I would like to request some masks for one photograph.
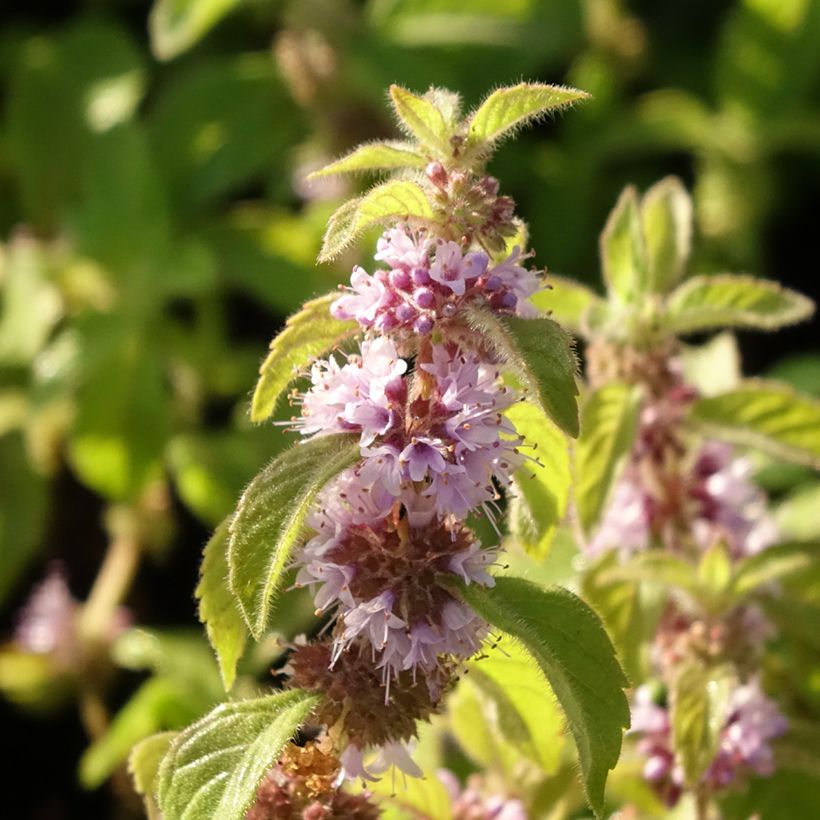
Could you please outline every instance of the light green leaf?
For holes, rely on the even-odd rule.
[[[359,437],[355,434],[336,434],[316,437],[293,446],[276,457],[251,483],[240,498],[236,513],[231,522],[228,555],[230,585],[253,636],[259,638],[266,628],[270,611],[292,552],[303,533],[305,520],[317,495],[327,483],[359,459]]]
[[[644,239],[637,192],[633,186],[628,186],[622,193],[608,219],[600,240],[600,251],[604,279],[611,294],[617,297],[620,302],[635,305],[646,291],[648,272],[647,252]]]
[[[286,388],[297,376],[296,371],[308,364],[312,357],[323,355],[345,340],[355,335],[360,326],[354,321],[334,319],[330,314],[330,306],[339,297],[332,293],[305,303],[299,312],[289,318],[283,331],[271,341],[269,353],[260,368],[260,377],[254,392],[250,414],[253,422],[262,422],[274,412],[277,402]]]
[[[541,588],[520,578],[498,577],[494,588],[473,585],[460,587],[460,593],[466,602],[491,624],[521,642],[543,671],[565,713],[578,750],[583,784],[588,801],[598,816],[603,813],[604,791],[608,770],[614,767],[620,754],[623,728],[629,726],[629,708],[622,690],[627,681],[616,659],[613,647],[599,618],[584,602],[568,591],[559,587]]]
[[[470,681],[495,703],[499,729],[504,738],[515,750],[536,764],[547,774],[553,774],[558,768],[564,743],[564,722],[557,703],[544,674],[531,654],[520,644],[502,640],[501,645],[487,647],[483,653],[468,663]]]
[[[442,158],[450,155],[451,149],[449,144],[450,130],[440,110],[430,99],[416,95],[404,88],[395,84],[390,86],[389,92],[399,124],[409,135],[415,137],[424,146],[434,149]]]
[[[647,581],[680,589],[689,592],[696,591],[698,582],[695,567],[684,559],[659,550],[653,550],[634,555],[626,563],[614,565],[602,572],[601,579],[604,583],[619,581]]]
[[[690,418],[708,434],[733,443],[757,448],[776,457],[820,469],[820,401],[795,391],[787,385],[763,380],[746,380],[737,387],[723,394],[698,399],[691,408]]]
[[[390,181],[373,188],[361,198],[345,204],[334,213],[323,241],[323,245],[319,257],[319,261],[328,261],[332,259],[364,231],[385,221],[430,220],[433,215],[432,207],[424,191],[418,184],[408,181]]]
[[[740,355],[736,337],[733,333],[726,331],[715,336],[701,346],[683,346],[681,353],[685,381],[696,387],[700,395],[713,396],[735,387],[740,383],[742,377]]]
[[[264,774],[276,761],[283,748],[296,732],[320,699],[301,690],[293,690],[257,699],[222,704],[178,735],[172,743],[160,766],[159,775],[158,801],[165,820],[200,820],[204,818],[219,818],[223,820],[242,820],[253,801]]]
[[[775,282],[748,276],[723,274],[712,276],[699,276],[687,280],[670,295],[666,306],[665,323],[671,331],[679,333],[697,332],[723,327],[733,327],[763,330],[773,330],[805,320],[814,313],[814,304],[810,299]]]
[[[513,475],[516,491],[515,512],[511,518],[513,533],[529,549],[537,549],[542,556],[546,553],[556,529],[566,512],[571,482],[568,442],[564,434],[548,419],[540,408],[527,401],[521,401],[508,408],[506,415],[527,443],[537,448],[530,453],[540,460],[540,464],[528,462]]]
[[[701,776],[713,760],[718,747],[721,731],[728,716],[729,699],[733,680],[729,667],[707,668],[695,662],[681,669],[675,680],[670,694],[671,716],[674,749],[682,765],[687,785],[691,788],[696,786]]]
[[[535,294],[530,300],[537,308],[550,314],[551,318],[578,335],[585,336],[588,330],[586,318],[591,309],[596,308],[601,309],[604,304],[602,299],[589,288],[573,280],[550,274],[546,281],[551,287]]]
[[[684,275],[690,252],[692,231],[692,200],[678,177],[667,177],[650,188],[644,195],[641,202],[641,214],[647,254],[649,285],[654,292],[664,294]]]
[[[801,541],[816,540],[820,541],[820,516],[818,512],[820,508],[820,482],[815,482],[805,486],[800,487],[785,500],[778,505],[775,511],[775,518],[778,531],[783,537]]]
[[[613,489],[630,454],[636,435],[640,411],[641,397],[639,390],[626,384],[611,383],[589,394],[582,411],[581,433],[575,453],[577,482],[575,492],[576,502],[580,523],[585,533],[591,534],[605,510]]]
[[[427,162],[427,158],[416,150],[413,143],[394,141],[367,143],[359,146],[349,153],[309,175],[309,179],[319,178],[335,174],[352,173],[368,171],[388,170],[411,167],[424,167]]]
[[[725,545],[720,542],[716,542],[703,553],[697,567],[697,595],[710,611],[716,612],[728,603],[728,593],[732,578],[732,567],[731,558]]]
[[[817,565],[817,561],[820,556],[820,543],[790,543],[770,547],[754,555],[742,559],[735,568],[733,580],[733,591],[737,598],[743,598],[761,587]],[[816,506],[812,512],[816,515]]]
[[[160,764],[170,745],[176,736],[178,732],[162,732],[145,738],[135,745],[128,758],[128,770],[132,778],[135,789],[139,795],[143,797],[148,820],[161,820],[155,796],[155,786]]]
[[[218,22],[240,4],[243,0],[155,0],[149,19],[148,25],[152,50],[156,57],[161,60],[169,60],[188,50],[207,34]]]
[[[385,776],[374,782],[367,782],[363,789],[359,783],[353,786],[353,790],[359,793],[363,791],[376,796],[381,820],[452,820],[451,806],[452,800],[442,781],[432,772],[425,772],[425,778]]]
[[[229,588],[227,554],[229,533],[228,528],[229,521],[225,520],[218,528],[205,547],[199,582],[195,594],[199,604],[199,619],[205,625],[209,640],[216,653],[222,679],[226,691],[232,688],[235,678],[237,664],[243,653],[247,638],[247,629],[236,600]]]
[[[469,137],[472,143],[490,144],[511,133],[536,119],[543,117],[551,112],[562,109],[589,97],[588,93],[571,88],[542,84],[521,83],[516,86],[501,88],[491,92],[473,113],[468,117]]]
[[[514,317],[502,317],[481,308],[469,308],[466,317],[470,325],[484,336],[486,340],[520,380],[534,403],[566,433],[573,437],[578,435],[579,427],[577,401],[578,390],[575,381],[577,362],[571,339],[558,324],[547,318],[525,319]]]

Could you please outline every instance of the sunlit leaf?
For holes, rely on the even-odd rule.
[[[628,684],[615,656],[613,647],[599,618],[585,603],[568,591],[559,587],[541,588],[523,579],[499,576],[493,589],[473,585],[460,587],[460,595],[489,623],[521,642],[545,674],[566,716],[578,750],[583,784],[589,803],[598,815],[603,813],[604,791],[608,770],[614,767],[620,754],[623,729],[629,725],[629,708],[622,688]]]
[[[648,277],[648,262],[637,192],[634,187],[630,186],[623,191],[609,216],[600,240],[600,250],[604,279],[610,292],[621,302],[634,305],[646,290]]]
[[[756,554],[742,559],[735,567],[733,577],[733,592],[739,599],[767,585],[815,566],[820,556],[820,543],[791,543],[772,546]]]
[[[243,0],[155,0],[149,19],[149,30],[153,52],[160,60],[169,60],[188,50],[207,34],[218,22],[240,4]]]
[[[160,815],[155,796],[156,781],[160,764],[170,745],[178,733],[171,731],[155,734],[145,738],[135,745],[128,758],[128,769],[133,781],[135,790],[143,799],[149,820],[160,820]]]
[[[499,316],[487,310],[472,308],[467,311],[467,320],[486,340],[520,380],[534,403],[568,435],[575,437],[579,431],[578,411],[576,398],[578,391],[575,381],[577,363],[571,339],[558,324],[547,318],[529,319]]]
[[[690,253],[692,229],[692,200],[678,177],[667,177],[649,189],[642,198],[640,207],[647,254],[649,288],[658,293],[666,293],[684,274]]]
[[[575,281],[561,276],[549,275],[546,281],[550,287],[535,294],[530,300],[539,309],[549,313],[554,320],[574,333],[583,336],[587,334],[586,318],[590,310],[594,307],[603,305],[603,300],[589,288]]]
[[[577,479],[575,489],[576,504],[581,525],[587,534],[593,531],[605,509],[615,485],[630,453],[636,436],[641,404],[641,393],[629,384],[611,383],[590,394],[582,408],[581,434],[577,443],[575,473]]]
[[[258,638],[266,628],[272,603],[278,591],[293,550],[303,533],[305,520],[317,495],[325,485],[359,459],[359,436],[354,434],[336,434],[316,437],[293,446],[274,459],[250,484],[243,494],[231,523],[228,556],[230,585],[252,634]]]
[[[670,330],[679,333],[697,332],[724,327],[730,327],[771,330],[805,320],[814,313],[814,304],[810,299],[775,282],[748,276],[725,274],[712,276],[699,276],[686,281],[670,295],[666,308],[666,323]]]
[[[450,151],[449,141],[450,129],[438,107],[429,98],[418,96],[396,84],[390,86],[390,96],[400,125],[410,136],[414,137],[424,146],[435,149],[437,153],[447,155]]]
[[[747,380],[728,392],[711,397],[697,399],[691,410],[691,419],[711,435],[730,442],[757,448],[776,457],[820,468],[820,401],[795,391],[787,385],[763,380]]]
[[[228,523],[227,519],[218,528],[205,547],[199,582],[195,592],[199,605],[199,619],[205,625],[209,640],[215,651],[225,689],[230,690],[234,683],[237,664],[243,653],[248,635],[246,625],[239,610],[237,602],[229,587],[227,555],[228,543]]]
[[[222,704],[178,735],[173,741],[160,766],[158,789],[159,805],[165,820],[199,820],[206,817],[224,820],[243,820],[265,773],[276,761],[280,753],[318,702],[317,697],[301,690],[292,690],[262,698]]]
[[[785,538],[803,541],[815,540],[820,542],[820,516],[818,512],[820,508],[820,482],[815,482],[799,488],[775,508],[775,516],[778,532]]]
[[[564,108],[589,97],[585,92],[571,88],[543,84],[521,83],[519,85],[501,88],[491,92],[468,119],[470,140],[477,143],[492,143],[533,121],[550,113]]]
[[[330,305],[338,298],[337,294],[329,294],[306,303],[299,312],[289,318],[284,330],[271,341],[270,351],[260,368],[260,377],[253,395],[251,410],[251,419],[256,422],[265,421],[274,411],[278,400],[286,388],[296,377],[296,371],[306,366],[312,357],[324,354],[343,341],[356,333],[360,327],[354,321],[334,319],[330,314]]]
[[[346,155],[316,171],[311,174],[309,178],[317,178],[335,174],[364,172],[368,171],[389,170],[410,167],[424,167],[427,161],[425,157],[415,149],[412,143],[395,141],[369,143],[361,145]]]

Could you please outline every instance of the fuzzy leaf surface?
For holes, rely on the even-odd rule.
[[[161,820],[155,796],[155,786],[160,764],[171,743],[178,733],[173,731],[158,733],[145,738],[135,745],[128,758],[128,771],[132,778],[136,792],[143,798],[148,820]]]
[[[262,698],[222,704],[179,734],[172,743],[160,766],[158,789],[159,805],[165,820],[201,820],[205,818],[219,818],[223,820],[243,820],[265,773],[276,761],[282,749],[293,736],[318,702],[318,697],[301,690],[293,690]]]
[[[757,380],[745,380],[733,390],[715,396],[699,398],[692,407],[690,418],[710,435],[734,443],[759,449],[776,457],[820,469],[820,401],[795,391],[787,385],[773,381]]]
[[[322,262],[330,261],[337,257],[353,240],[353,231],[352,227],[361,198],[354,198],[341,205],[331,216],[324,234],[322,244],[317,261]]]
[[[351,320],[337,320],[330,315],[330,307],[339,294],[331,293],[305,303],[299,311],[288,319],[284,330],[271,341],[269,353],[260,368],[260,376],[254,392],[251,408],[251,419],[255,422],[264,421],[272,415],[279,399],[288,386],[296,377],[296,371],[308,364],[312,357],[323,355],[340,343],[356,334],[359,328],[358,324]]]
[[[541,554],[547,549],[556,529],[566,512],[571,482],[568,442],[563,432],[549,420],[541,408],[528,401],[514,403],[505,414],[528,444],[535,445],[534,455],[542,464],[528,462],[513,474],[517,496],[512,524],[514,534],[529,549],[537,548]]]
[[[436,105],[428,98],[417,95],[398,85],[392,85],[389,91],[395,112],[400,126],[423,145],[434,149],[441,154],[449,155],[449,129],[442,113]]]
[[[393,142],[377,142],[360,145],[352,151],[309,175],[309,179],[319,178],[336,174],[353,173],[368,171],[389,170],[410,167],[424,167],[427,162],[426,158],[414,149],[413,143]]]
[[[582,780],[588,801],[598,816],[603,812],[605,786],[608,770],[614,767],[620,754],[623,730],[629,725],[629,709],[623,689],[628,683],[618,662],[611,642],[598,616],[579,598],[561,587],[542,588],[520,578],[498,576],[495,587],[461,586],[460,593],[465,601],[491,624],[519,641],[533,657],[545,675],[565,713],[578,750]]]
[[[566,107],[589,97],[588,93],[572,88],[542,84],[521,83],[515,86],[498,89],[489,94],[486,98],[469,118],[469,137],[472,142],[491,144],[530,122],[549,113]]]
[[[614,487],[632,448],[636,435],[640,410],[640,392],[627,384],[611,383],[590,394],[584,405],[582,413],[581,433],[576,450],[576,501],[580,522],[585,533],[591,533],[605,509]]]
[[[811,316],[814,311],[814,303],[808,298],[775,282],[748,276],[724,274],[720,275],[693,277],[685,282],[671,294],[667,303],[666,322],[670,330],[680,333],[696,332],[724,327],[772,330],[799,322]]]
[[[548,318],[524,319],[513,317],[502,317],[480,308],[472,308],[467,311],[467,320],[474,329],[481,333],[501,358],[507,364],[529,392],[531,400],[568,435],[576,437],[579,431],[577,399],[578,390],[575,380],[578,365],[571,338],[557,323]]]
[[[666,293],[684,274],[690,253],[692,233],[692,200],[678,177],[667,177],[648,190],[641,199],[641,215],[647,255],[649,287],[656,293]]]
[[[551,288],[540,291],[531,298],[532,303],[539,309],[549,313],[551,317],[574,333],[584,336],[586,331],[586,316],[593,307],[603,307],[603,300],[589,288],[573,280],[551,274],[548,279]]]
[[[208,638],[216,654],[222,680],[226,691],[231,689],[235,680],[237,664],[243,653],[247,639],[248,631],[236,600],[228,584],[229,572],[227,558],[229,535],[229,520],[225,520],[218,528],[205,546],[199,581],[195,593],[199,606],[199,619],[205,625]]]
[[[608,219],[600,240],[600,252],[604,279],[610,292],[618,297],[619,301],[628,304],[634,304],[646,290],[648,262],[637,192],[633,186],[628,186],[622,193]]]
[[[359,436],[355,434],[318,436],[293,446],[279,455],[255,477],[241,497],[230,527],[228,555],[229,583],[252,635],[258,638],[266,628],[271,607],[292,553],[303,533],[305,520],[316,497],[325,485],[359,459]]]

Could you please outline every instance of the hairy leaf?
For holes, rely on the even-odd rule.
[[[643,233],[637,191],[633,186],[628,186],[622,193],[608,219],[600,240],[600,251],[604,279],[611,294],[616,295],[621,302],[628,304],[635,304],[646,290],[648,271],[647,253]]]
[[[564,432],[573,437],[578,435],[579,427],[577,401],[578,390],[575,381],[577,361],[570,338],[558,324],[547,318],[525,319],[514,317],[501,317],[485,309],[473,308],[467,310],[467,319],[474,329],[480,332],[521,381],[532,399]]]
[[[733,327],[772,330],[801,321],[811,316],[815,307],[811,300],[796,291],[782,287],[779,283],[748,276],[724,274],[712,276],[698,276],[686,281],[671,294],[667,303],[666,320],[668,329],[678,333],[696,332],[723,327]]]
[[[666,293],[684,274],[690,253],[692,230],[692,200],[678,177],[667,177],[648,190],[641,200],[641,214],[647,254],[649,286],[656,293]]]
[[[390,181],[373,188],[361,198],[343,206],[332,216],[319,257],[319,261],[328,261],[334,257],[364,231],[376,225],[389,220],[404,220],[413,219],[427,221],[433,216],[432,208],[423,189],[416,183],[409,181]]]
[[[265,773],[276,761],[283,748],[292,737],[318,702],[318,697],[301,690],[293,690],[257,699],[222,704],[178,735],[174,740],[162,761],[159,772],[158,799],[165,820],[199,820],[206,817],[224,820],[243,820]]]
[[[620,754],[623,728],[629,726],[629,708],[622,690],[627,681],[616,659],[613,647],[598,616],[578,597],[559,587],[541,588],[520,578],[498,577],[495,587],[463,586],[460,592],[465,601],[491,624],[521,642],[534,658],[546,676],[565,713],[578,749],[583,783],[588,801],[598,816],[603,812],[604,790],[608,770],[614,767]]]
[[[359,328],[358,324],[351,320],[337,320],[330,315],[330,306],[339,296],[332,293],[305,303],[299,311],[288,319],[284,330],[271,341],[269,353],[260,368],[260,377],[254,392],[251,409],[251,419],[256,422],[263,421],[272,415],[279,399],[287,387],[297,376],[297,371],[308,363],[312,357],[324,354],[343,341],[355,335]]]
[[[473,143],[492,143],[535,119],[589,97],[587,93],[571,88],[542,84],[519,83],[519,85],[497,89],[491,93],[469,117],[469,137]]]
[[[761,380],[745,380],[737,387],[725,393],[711,397],[702,397],[691,408],[691,419],[709,434],[733,443],[754,447],[777,457],[820,469],[820,401],[797,392],[785,384]]]
[[[336,174],[395,169],[410,167],[424,167],[427,162],[426,158],[414,148],[412,143],[394,141],[392,142],[377,142],[360,145],[352,151],[309,175],[309,179],[318,178]]]
[[[580,523],[585,533],[590,534],[594,529],[606,507],[613,490],[632,448],[637,430],[641,400],[640,391],[626,384],[611,383],[590,394],[584,405],[582,413],[581,433],[576,450],[576,474],[578,478],[575,491],[576,502]]]
[[[160,815],[155,796],[156,781],[160,764],[170,745],[178,733],[174,732],[162,732],[145,738],[134,746],[128,758],[128,770],[132,778],[136,792],[143,797],[148,820],[160,820]]]
[[[325,485],[359,459],[359,437],[355,434],[318,436],[293,446],[276,457],[250,484],[241,497],[235,514],[231,522],[228,554],[229,582],[253,637],[260,637],[267,626],[271,605],[277,593],[292,552],[303,532],[305,520],[317,495]]]
[[[597,294],[587,287],[575,281],[560,276],[550,275],[547,281],[551,287],[537,293],[531,298],[531,302],[539,309],[549,313],[551,317],[574,333],[583,336],[587,333],[586,318],[590,310],[594,307],[602,307],[604,303]]]
[[[709,668],[694,662],[680,670],[674,682],[671,693],[671,719],[674,747],[683,769],[687,785],[692,788],[697,784],[701,776],[714,758],[719,743],[721,730],[725,724],[732,681],[731,671],[727,667]]]
[[[436,105],[428,98],[416,95],[401,86],[391,84],[389,92],[400,126],[410,135],[415,137],[423,145],[436,150],[440,154],[447,156],[450,152],[449,140],[450,131],[442,113]]]
[[[243,653],[247,638],[247,628],[238,607],[237,601],[230,589],[228,582],[229,572],[227,558],[229,535],[229,520],[225,520],[217,529],[206,545],[197,588],[195,594],[199,604],[199,619],[205,625],[208,638],[216,654],[222,680],[226,690],[230,690],[235,680],[237,664]]]
[[[541,555],[545,552],[558,525],[566,513],[571,481],[567,438],[546,416],[541,409],[530,402],[518,402],[506,410],[506,415],[526,442],[536,448],[531,453],[541,464],[526,462],[514,475],[517,498],[515,503],[516,513],[512,522],[514,534],[528,549],[537,548]]]

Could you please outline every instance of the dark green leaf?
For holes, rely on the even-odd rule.
[[[149,30],[153,52],[161,60],[169,60],[188,50],[207,34],[210,29],[242,2],[242,0],[155,0],[149,19]]]
[[[482,334],[487,342],[520,380],[532,401],[568,435],[576,437],[579,431],[578,411],[576,397],[578,393],[575,377],[578,366],[571,339],[558,324],[547,318],[525,319],[498,316],[487,310],[472,307],[467,313],[467,319],[473,328]]]
[[[222,704],[178,735],[172,743],[160,766],[158,790],[159,805],[165,820],[200,820],[204,818],[219,818],[223,820],[242,820],[253,801],[264,774],[276,761],[280,753],[318,702],[317,697],[301,690],[294,690],[257,699]]]
[[[585,792],[592,807],[599,816],[603,812],[605,784],[608,770],[614,767],[620,754],[623,729],[629,725],[629,708],[622,690],[627,681],[616,659],[613,647],[599,618],[585,603],[567,590],[557,587],[544,589],[520,578],[498,577],[495,587],[463,586],[459,594],[488,622],[522,643],[543,671],[565,713],[578,750]]]
[[[228,556],[230,585],[252,634],[258,638],[267,626],[270,609],[293,551],[303,533],[305,520],[317,495],[325,485],[359,459],[359,436],[354,434],[336,434],[325,436],[318,436],[293,446],[274,459],[251,483],[243,494],[231,523]]]

